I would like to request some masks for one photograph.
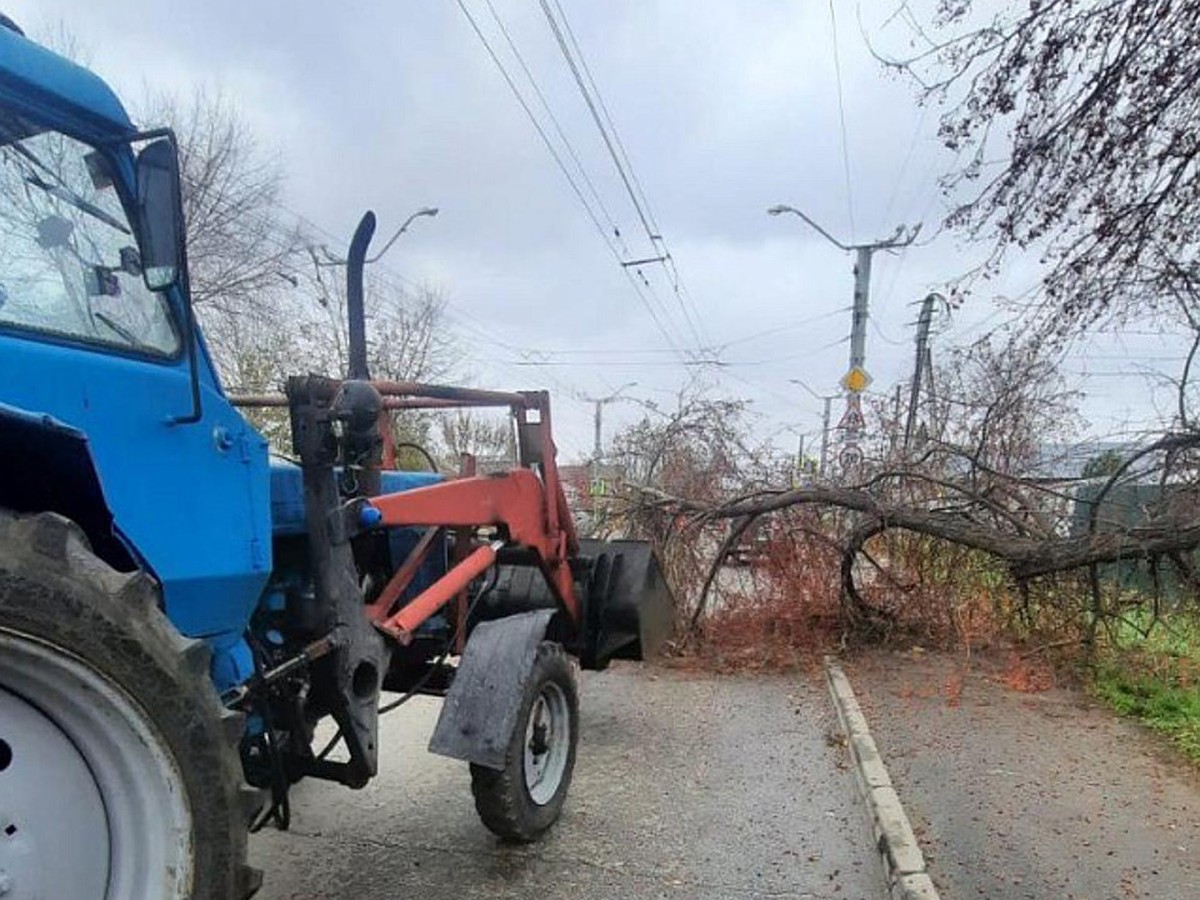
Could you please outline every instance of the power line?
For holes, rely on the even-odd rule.
[[[836,78],[842,148],[842,154],[849,220],[852,242],[856,235],[850,164],[842,77],[837,31],[837,22],[833,0],[829,0],[828,4],[833,32],[833,54]]]
[[[584,195],[523,95],[480,28],[475,18],[468,9],[463,0],[456,0],[457,5],[532,124],[577,198],[608,249],[619,265],[623,260]],[[631,274],[622,266],[623,272],[660,332],[669,345],[678,349],[676,342]]]
[[[750,342],[759,338],[770,336],[840,315],[850,311],[852,307],[846,306],[824,313],[758,331],[746,336],[722,343],[715,349],[722,351],[730,347]]]
[[[886,335],[878,324],[875,318],[870,318],[869,323],[879,338],[890,345],[897,346],[907,345],[909,341],[903,340],[899,340],[891,338]]]
[[[564,11],[556,0],[555,5],[564,24],[560,25],[547,0],[539,0],[540,5],[562,54],[603,141],[652,247],[659,249],[661,260],[669,270],[673,290],[685,323],[698,347],[705,345],[698,322],[699,317],[689,307],[690,296],[682,284],[677,267],[658,228],[626,152],[589,69],[586,81],[582,69],[587,67],[582,52],[572,32],[570,44],[576,49],[574,55],[563,30],[569,28]]]
[[[695,302],[683,281],[673,256],[666,248],[661,229],[639,178],[598,86],[592,74],[585,56],[559,0],[552,0],[568,38],[611,134],[635,189],[640,199],[654,233],[658,236],[658,241],[664,248],[664,264],[668,269],[672,286],[681,303],[687,303],[695,314],[699,330],[708,342],[709,337]]]
[[[583,164],[573,144],[567,136],[541,88],[491,0],[484,0],[493,18],[536,95],[544,111],[575,165],[597,206],[611,228],[614,238],[620,242],[624,251],[628,254],[619,227],[604,203],[595,185]]]
[[[660,237],[651,226],[644,210],[618,154],[608,130],[598,110],[596,102],[587,88],[580,70],[568,46],[564,34],[547,1],[538,0],[553,33],[560,50],[574,78],[579,91],[587,106],[598,129],[646,233],[653,246]]]
[[[551,141],[528,103],[482,31],[474,17],[467,8],[463,0],[456,0],[457,5],[498,70],[515,98],[529,119],[577,198],[584,208],[590,220],[607,245],[609,241],[608,236],[591,206],[587,201],[575,179],[566,166],[557,149]]]
[[[899,193],[900,186],[914,155],[925,118],[928,112],[929,102],[922,104],[921,111],[915,124],[909,146],[892,186],[884,211],[883,220],[888,222],[895,201]]]
[[[658,223],[635,171],[631,163],[626,149],[588,64],[559,0],[554,0],[554,5],[572,47],[613,137],[620,154],[645,209],[651,225],[655,233],[661,235]]]

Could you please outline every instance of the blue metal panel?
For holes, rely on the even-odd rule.
[[[302,470],[286,460],[272,459],[270,468],[272,529],[276,537],[304,536],[306,528]],[[409,600],[430,585],[446,571],[446,542],[443,538],[431,551],[402,597]],[[380,474],[384,493],[396,493],[437,483],[445,479],[441,474],[428,472],[385,471]],[[418,543],[424,528],[403,527],[388,529],[388,548],[392,566],[399,567]],[[308,573],[276,572],[275,584],[281,584],[291,578],[308,579]]]
[[[154,361],[0,334],[0,400],[35,414],[47,414],[85,433],[116,528],[142,557],[162,583],[168,616],[189,636],[241,635],[271,569],[270,529],[266,443],[222,397],[209,371],[203,374],[204,420],[194,425],[170,425],[168,420],[190,408],[187,360]]]
[[[271,570],[270,505],[266,443],[224,399],[202,338],[197,337],[204,416],[198,424],[172,425],[169,420],[191,410],[190,385],[186,353],[173,360],[147,359],[58,340],[0,330],[0,401],[33,417],[48,416],[86,436],[85,452],[72,457],[79,466],[93,465],[116,532],[162,583],[167,614],[185,635],[211,637],[222,659],[224,677],[236,677],[246,665],[245,653],[238,643]],[[0,107],[93,143],[117,141],[135,131],[118,98],[98,76],[4,28],[0,28]],[[21,455],[16,472],[46,471],[62,456],[34,458],[36,442],[12,445],[7,452]],[[116,151],[116,176],[128,186],[133,182],[132,154],[125,148]],[[173,290],[169,299],[177,317],[184,312],[182,297]]]
[[[50,112],[57,127],[83,135],[110,138],[132,133],[133,128],[125,111],[115,94],[100,77],[5,28],[0,28],[0,98],[5,106],[20,106],[28,113]]]

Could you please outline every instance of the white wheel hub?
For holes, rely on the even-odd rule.
[[[189,896],[192,883],[191,818],[177,763],[144,711],[121,688],[81,660],[34,637],[0,627],[0,900],[31,900],[35,898],[71,898],[75,900],[116,900],[135,897],[182,898]]]
[[[540,806],[548,804],[559,789],[566,770],[571,741],[570,707],[563,689],[558,684],[548,681],[543,685],[531,708],[527,723],[524,747],[524,773],[527,789],[533,802]]]

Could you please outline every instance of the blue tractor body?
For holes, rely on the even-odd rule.
[[[207,640],[214,649],[213,672],[219,691],[249,678],[253,665],[243,636],[257,605],[272,598],[273,540],[304,535],[304,495],[300,468],[284,462],[269,463],[267,442],[227,400],[199,329],[192,334],[200,397],[198,422],[178,422],[191,408],[193,381],[186,340],[188,313],[181,289],[172,287],[164,295],[181,342],[172,355],[150,354],[92,343],[74,336],[14,327],[4,321],[3,304],[16,288],[0,276],[0,505],[15,512],[55,510],[82,525],[100,555],[120,569],[142,568],[159,581],[166,613],[181,634]],[[0,106],[44,129],[62,132],[98,148],[110,159],[112,176],[125,197],[136,196],[134,157],[128,141],[138,133],[116,96],[99,77],[7,29],[0,27]],[[390,471],[383,476],[390,492],[427,484],[438,476]],[[304,572],[275,572],[278,582],[296,581]],[[395,536],[398,552],[414,540],[410,533]]]
[[[107,518],[119,548],[160,582],[167,613],[182,633],[223,643],[240,636],[271,572],[270,501],[266,442],[226,400],[199,331],[194,336],[202,420],[184,425],[172,421],[189,411],[192,385],[187,351],[182,345],[170,356],[145,354],[87,343],[74,337],[12,328],[0,318],[0,454],[5,474],[0,505],[13,509],[55,509],[91,527],[89,537],[102,548],[110,543],[102,529]],[[115,95],[97,76],[0,27],[0,104],[44,128],[63,132],[102,149],[110,161],[112,176],[126,196],[134,196],[134,160],[127,140],[137,132]],[[174,287],[165,294],[180,335],[187,333],[184,298]],[[16,289],[0,272],[0,290],[7,301]],[[98,488],[87,496],[66,486],[84,484]],[[29,442],[42,451],[33,455]]]
[[[580,542],[558,472],[546,392],[502,392],[373,380],[367,370],[363,271],[375,222],[370,212],[360,221],[347,258],[348,378],[290,375],[283,394],[240,398],[240,404],[287,407],[296,462],[270,458],[267,442],[226,395],[190,304],[179,149],[170,130],[139,131],[101,78],[28,40],[0,14],[0,638],[42,667],[45,643],[59,649],[68,670],[79,656],[137,703],[115,698],[116,722],[152,718],[168,743],[162,777],[208,780],[155,793],[169,799],[186,789],[197,822],[179,864],[162,867],[173,878],[216,859],[188,900],[244,900],[255,887],[243,864],[246,825],[288,824],[288,787],[310,776],[362,788],[378,771],[378,717],[418,694],[447,697],[431,750],[469,762],[477,807],[487,827],[509,840],[532,840],[558,817],[571,778],[578,711],[570,654],[586,669],[654,653],[670,631],[674,605],[651,549],[640,542]],[[508,409],[516,466],[479,477],[466,458],[461,478],[395,470],[394,412],[472,407]],[[29,676],[0,657],[0,701]],[[316,742],[318,724],[332,718],[338,731],[323,749]],[[30,726],[18,735],[31,748],[45,731]],[[550,771],[542,800],[529,792]],[[79,744],[64,731],[55,747]]]

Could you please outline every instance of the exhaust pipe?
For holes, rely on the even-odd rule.
[[[347,259],[347,302],[349,353],[349,378],[353,380],[369,380],[365,326],[364,273],[366,253],[376,227],[376,217],[371,210],[364,214],[355,231],[351,242]]]

